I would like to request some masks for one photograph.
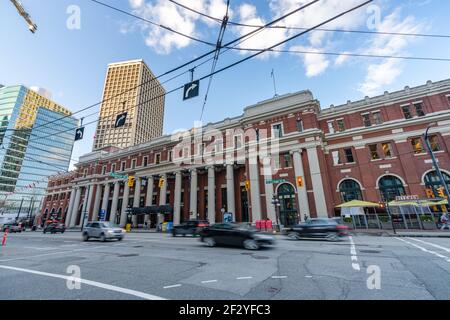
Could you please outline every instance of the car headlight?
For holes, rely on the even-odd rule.
[[[108,230],[108,233],[113,234],[115,232],[112,230]]]

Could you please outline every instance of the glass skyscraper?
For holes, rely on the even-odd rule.
[[[38,210],[48,184],[48,176],[67,171],[69,167],[78,120],[71,116],[70,111],[34,91],[22,86],[0,87],[0,214],[13,214],[22,216],[31,216]]]

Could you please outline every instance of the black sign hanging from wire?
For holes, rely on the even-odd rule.
[[[81,127],[81,128],[76,129],[75,137],[75,141],[78,141],[83,139],[84,137],[84,131],[85,127]]]
[[[187,100],[198,96],[199,94],[200,82],[199,80],[186,84],[184,87],[183,100]]]
[[[124,112],[124,113],[117,115],[115,123],[115,128],[123,127],[125,125],[127,117],[127,112]]]

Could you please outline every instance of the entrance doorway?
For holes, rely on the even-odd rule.
[[[296,203],[295,190],[293,186],[289,184],[283,184],[278,187],[278,196],[280,203],[280,223],[285,226],[292,226],[298,224],[299,220],[299,215]]]
[[[242,221],[240,222],[249,222],[249,218],[248,199],[248,193],[245,188],[246,187],[241,187],[241,203]]]

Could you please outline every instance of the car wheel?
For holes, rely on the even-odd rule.
[[[101,234],[100,239],[101,242],[105,242],[106,240],[106,238],[104,234]]]
[[[243,244],[244,248],[248,250],[257,250],[261,247],[260,246],[257,241],[256,241],[252,239],[248,239],[243,242]]]
[[[87,233],[86,233],[84,234],[83,235],[83,241],[88,241],[89,239],[89,237]]]
[[[43,230],[43,234],[46,234],[46,230]]]
[[[122,241],[124,239],[122,238],[118,238],[118,241]]]
[[[61,234],[64,234],[65,230],[63,230],[62,229]]]
[[[216,242],[214,238],[210,237],[206,237],[208,238],[204,238],[203,240],[206,245],[206,246],[211,247],[212,247],[216,246]]]
[[[329,233],[326,237],[327,240],[330,241],[337,241],[339,240],[339,236],[335,233]]]
[[[293,240],[299,240],[300,238],[300,234],[297,232],[290,232],[289,234],[288,232],[288,237]]]

